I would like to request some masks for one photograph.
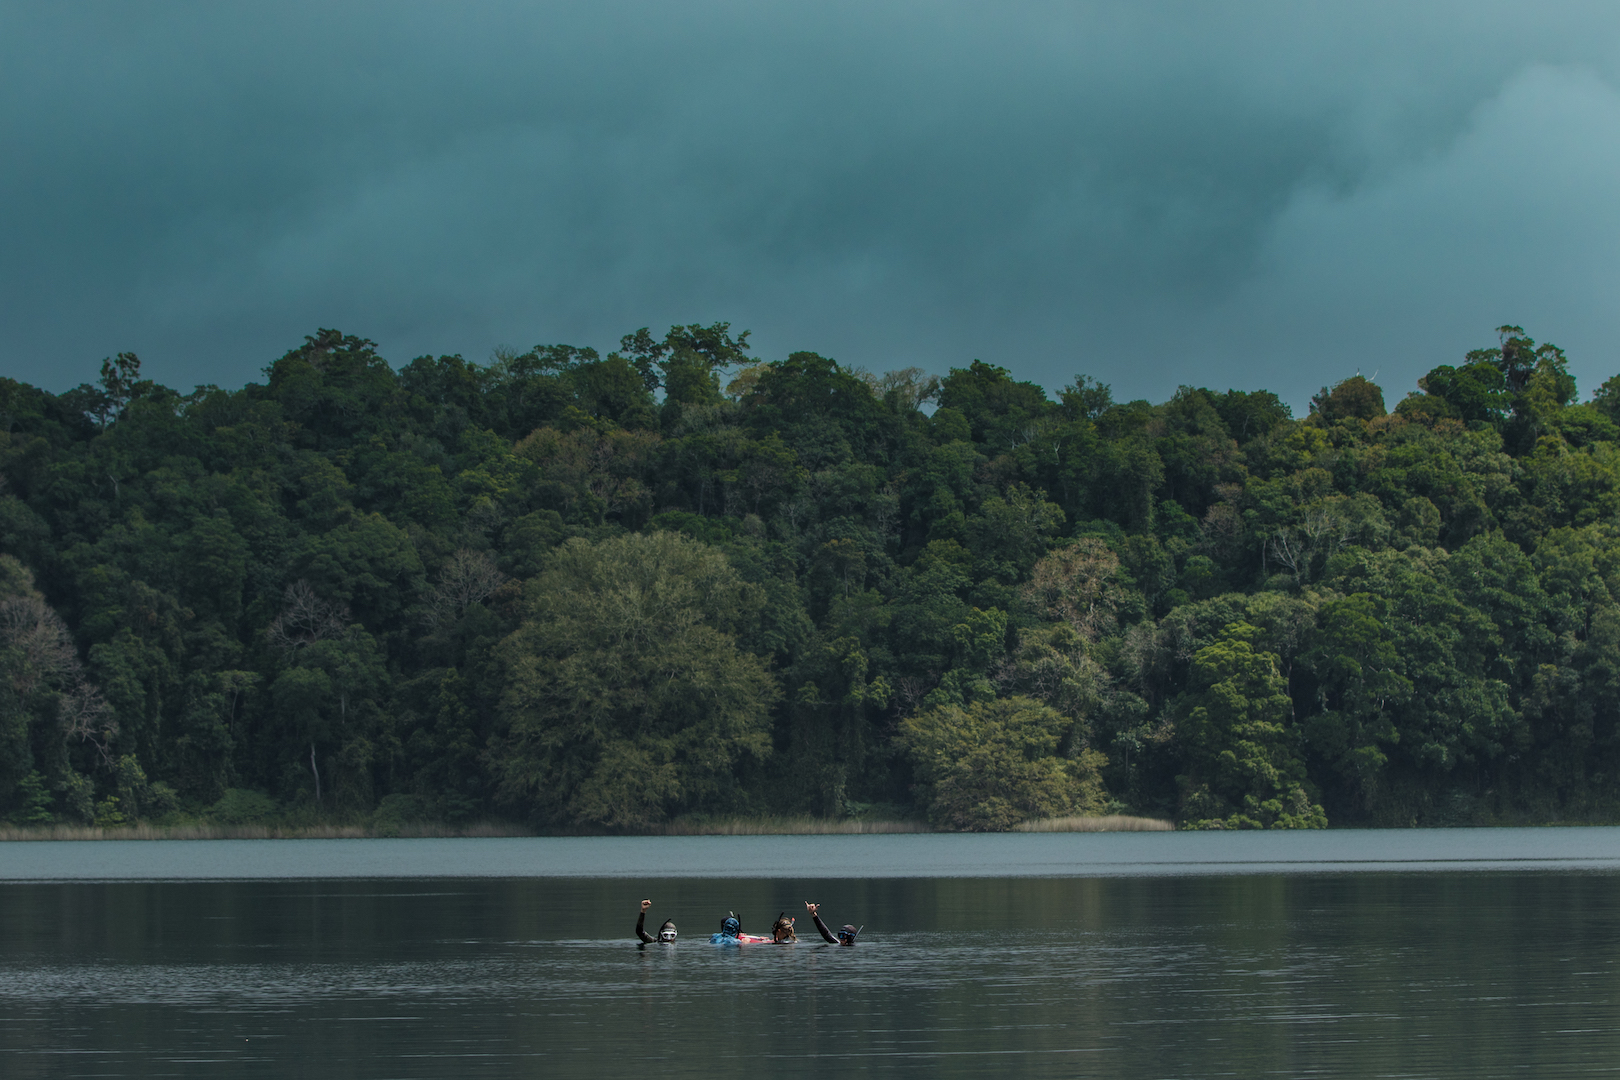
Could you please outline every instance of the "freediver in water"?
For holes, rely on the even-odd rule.
[[[787,917],[785,911],[780,913],[772,928],[772,939],[774,943],[797,943],[798,940],[794,931],[795,920]]]
[[[769,938],[758,935],[742,933],[740,920],[733,911],[729,913],[722,921],[719,931],[711,935],[710,940],[711,944],[734,945],[769,943],[780,943],[784,940],[780,935],[780,929],[784,920],[780,917],[773,929],[773,937]],[[787,931],[791,940],[792,921],[787,919]]]
[[[652,903],[650,899],[642,899],[640,907],[640,911],[636,925],[636,935],[643,944],[658,942],[672,944],[676,942],[677,934],[675,923],[667,918],[660,927],[656,938],[645,931],[645,924],[646,914]]]
[[[858,929],[853,924],[845,924],[834,934],[819,916],[819,904],[806,902],[807,911],[812,915],[814,923],[822,938],[829,944],[845,946],[855,946],[858,935],[864,927]]]

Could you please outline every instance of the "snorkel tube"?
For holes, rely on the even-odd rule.
[[[720,931],[710,936],[711,944],[734,946],[754,944],[771,943],[772,938],[751,934],[746,934],[741,931],[740,921],[734,913],[730,913],[722,921]]]
[[[864,927],[857,928],[851,924],[845,924],[835,933],[841,946],[855,946],[858,935]]]

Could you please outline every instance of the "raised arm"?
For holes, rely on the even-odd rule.
[[[830,944],[839,944],[838,940],[829,929],[819,916],[819,904],[806,903],[807,910],[812,916],[814,924],[824,941]]]
[[[642,943],[651,943],[657,940],[646,932],[644,926],[646,914],[651,905],[650,899],[644,899],[641,903],[640,911],[636,925],[636,935]]]

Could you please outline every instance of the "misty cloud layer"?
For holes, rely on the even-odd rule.
[[[1166,398],[1178,383],[1279,390],[1298,408],[1315,388],[1361,369],[1397,399],[1425,369],[1487,343],[1504,320],[1566,347],[1585,391],[1620,368],[1620,10],[1606,4],[1224,5],[745,4],[0,4],[0,373],[59,389],[92,378],[101,356],[133,348],[163,382],[238,385],[321,325],[373,337],[396,363],[430,351],[486,358],[493,346],[561,342],[607,347],[636,326],[723,319],[750,329],[763,357],[807,348],[876,370],[915,363],[939,371],[981,357],[1055,389],[1083,371],[1115,384],[1116,395]]]

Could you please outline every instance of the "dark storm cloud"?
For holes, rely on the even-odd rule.
[[[559,341],[606,346],[639,325],[721,319],[752,329],[764,356],[806,347],[875,369],[914,363],[940,370],[980,356],[1055,388],[1085,370],[1131,395],[1165,398],[1177,383],[1275,387],[1298,405],[1313,388],[1361,367],[1398,395],[1426,368],[1486,342],[1503,320],[1566,346],[1587,389],[1619,366],[1620,17],[1611,6],[1451,5],[758,5],[5,5],[0,8],[0,230],[0,368],[55,389],[90,378],[101,355],[134,348],[165,382],[238,384],[319,325],[375,337],[396,363],[430,350],[485,357],[493,345]]]

